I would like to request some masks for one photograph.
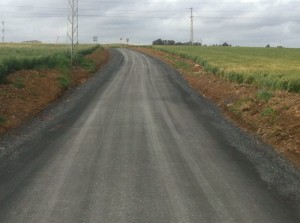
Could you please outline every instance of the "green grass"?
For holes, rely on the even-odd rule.
[[[70,87],[68,86],[71,84],[71,80],[70,73],[66,70],[64,71],[62,71],[60,76],[58,80],[60,85],[64,88]]]
[[[2,125],[6,122],[6,118],[0,114],[0,125]]]
[[[15,87],[19,89],[21,89],[25,87],[24,81],[20,78],[17,78],[13,84],[14,86]]]
[[[261,113],[262,116],[270,116],[275,115],[276,111],[272,108],[270,107],[266,107]]]
[[[86,58],[82,56],[79,59],[79,63],[81,67],[82,67],[89,72],[95,72],[97,68],[95,63],[90,59]]]
[[[273,96],[274,95],[270,92],[265,90],[260,90],[256,95],[256,96],[258,100],[268,102]]]
[[[7,75],[16,71],[24,69],[42,69],[53,68],[61,70],[65,70],[69,68],[70,64],[70,60],[69,56],[67,52],[68,48],[67,45],[41,44],[0,44],[0,83],[5,83]],[[88,54],[92,52],[100,46],[91,45],[87,44],[88,45],[79,45],[78,51],[80,55],[84,55]]]
[[[68,49],[68,45],[61,44],[55,45],[57,44],[10,44],[12,43],[5,44],[1,44],[0,42],[0,62],[1,64],[2,60],[8,58],[13,57],[17,59],[28,59],[49,56],[59,53],[65,53]],[[82,44],[81,46],[80,44],[78,50],[84,54],[86,54],[86,52],[90,53],[91,51],[95,46],[96,45],[86,44]]]
[[[207,47],[185,46],[154,46],[153,48],[170,53],[178,55],[184,58],[190,59],[202,65],[206,71],[222,76],[231,81],[239,83],[253,84],[268,89],[281,89],[300,93],[300,49],[272,48],[237,47]]]

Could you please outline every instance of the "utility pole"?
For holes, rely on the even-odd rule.
[[[191,20],[190,35],[190,43],[192,46],[194,42],[194,38],[193,23],[193,17],[194,19],[193,14],[193,8],[190,8],[191,12],[191,18],[190,16]]]
[[[2,21],[2,40],[3,44],[5,40],[5,23],[6,22]]]
[[[74,60],[74,58],[77,52],[78,44],[78,0],[69,0],[69,5],[68,28],[68,38],[70,45],[70,51],[71,63],[73,66]]]

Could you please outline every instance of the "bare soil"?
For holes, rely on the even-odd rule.
[[[66,90],[59,82],[61,75],[58,70],[22,70],[8,76],[8,84],[4,84],[0,85],[0,135],[3,134],[10,129],[18,127],[25,121],[36,115],[50,103],[58,99]],[[71,74],[71,83],[68,88],[74,87],[84,83],[92,74],[88,72],[81,67],[73,67]],[[93,53],[86,56],[94,61],[98,69],[107,62],[109,56],[107,51],[96,51]]]
[[[291,93],[284,91],[270,91],[251,85],[239,84],[228,81],[221,77],[205,72],[199,64],[196,64],[192,61],[181,58],[177,56],[147,48],[136,48],[142,52],[157,57],[176,68],[188,82],[192,88],[204,96],[215,102],[220,108],[226,116],[244,130],[261,137],[267,143],[271,145],[280,153],[293,162],[296,166],[300,167],[300,95],[296,93]],[[184,66],[178,66],[178,61],[185,64]]]

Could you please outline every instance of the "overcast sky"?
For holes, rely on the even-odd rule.
[[[165,0],[79,0],[79,43],[89,43],[93,42],[93,36],[97,36],[100,43],[119,43],[121,38],[125,39],[129,38],[131,44],[150,44],[157,39],[170,39],[180,42],[188,42],[190,38],[190,8],[193,7],[194,25],[194,40],[209,45],[227,42],[233,45],[246,46],[264,46],[268,44],[272,46],[300,47],[300,1],[284,0]],[[27,40],[37,40],[55,43],[57,39],[61,43],[66,42],[68,7],[68,0],[0,0],[0,21],[5,21],[5,40],[9,42],[19,42]]]

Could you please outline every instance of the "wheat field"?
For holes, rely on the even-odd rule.
[[[221,75],[230,80],[240,83],[254,84],[264,88],[279,89],[287,90],[293,92],[300,92],[300,49],[276,48],[265,48],[243,47],[210,47],[188,46],[156,46],[153,48],[166,52],[179,55],[182,57],[194,60],[196,63],[200,63],[206,70],[215,74]]]

